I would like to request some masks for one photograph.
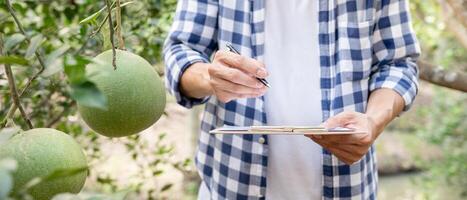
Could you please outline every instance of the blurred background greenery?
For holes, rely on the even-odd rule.
[[[90,197],[121,199],[125,198],[160,199],[195,199],[199,181],[192,162],[197,136],[201,107],[189,110],[179,107],[169,95],[165,116],[152,127],[138,136],[116,139],[105,138],[90,131],[79,119],[74,101],[70,97],[71,90],[63,70],[64,56],[94,56],[102,51],[104,38],[102,34],[93,34],[98,28],[105,15],[101,15],[89,23],[82,24],[78,23],[104,6],[103,1],[79,0],[56,0],[24,1],[11,1],[29,38],[41,36],[39,51],[46,60],[46,68],[23,96],[21,100],[34,125],[38,127],[53,127],[73,135],[86,150],[91,168],[89,178],[80,197],[86,199]],[[377,142],[380,178],[379,199],[467,199],[467,96],[466,92],[435,85],[457,78],[453,88],[462,88],[467,80],[460,80],[467,72],[467,2],[460,0],[411,0],[410,5],[414,26],[424,54],[419,59],[429,64],[419,67],[432,73],[430,77],[423,73],[420,90],[413,108],[394,121]],[[126,48],[148,60],[163,75],[161,48],[174,15],[177,0],[140,0],[123,7],[122,28]],[[4,1],[0,1],[0,32],[6,42],[5,48],[10,55],[22,57],[28,53],[28,47],[7,10]],[[18,87],[23,89],[29,78],[39,71],[39,62],[33,57],[25,57],[28,63],[25,67],[14,63],[13,68]],[[0,70],[0,120],[3,120],[12,104],[3,67]],[[6,121],[8,126],[26,127],[20,115],[16,113],[12,120]],[[70,195],[62,195],[60,199],[71,199]],[[0,161],[0,179],[3,166]],[[3,184],[0,180],[0,195]],[[102,33],[107,33],[104,26]]]

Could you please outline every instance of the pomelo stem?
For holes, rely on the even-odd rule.
[[[108,13],[109,30],[110,32],[110,40],[112,48],[113,56],[112,60],[112,64],[114,68],[115,71],[116,69],[116,53],[114,41],[114,31],[112,19],[111,13],[112,11],[111,5],[109,1],[110,0],[105,0],[106,5]]]

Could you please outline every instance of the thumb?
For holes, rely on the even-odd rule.
[[[324,122],[324,127],[327,128],[343,127],[352,119],[354,115],[352,113],[348,112],[343,112],[331,117]]]

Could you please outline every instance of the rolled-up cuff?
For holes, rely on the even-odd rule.
[[[169,91],[176,99],[177,103],[187,108],[190,108],[196,105],[202,104],[206,102],[210,98],[209,96],[201,99],[193,98],[183,95],[180,90],[180,81],[183,74],[191,65],[195,63],[200,62],[208,63],[209,61],[206,57],[202,56],[199,52],[189,49],[184,49],[180,47],[178,51],[176,46],[173,50],[177,51],[166,58],[166,87]]]
[[[387,70],[383,70],[379,71],[372,75],[370,82],[370,92],[382,88],[386,88],[391,89],[398,93],[402,97],[404,101],[404,107],[403,111],[409,110],[418,92],[418,77],[416,68],[412,69],[406,67],[386,66]]]

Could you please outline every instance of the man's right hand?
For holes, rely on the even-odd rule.
[[[254,59],[235,54],[227,51],[218,51],[215,55],[212,63],[196,63],[189,67],[183,74],[181,78],[181,90],[185,95],[196,98],[201,98],[210,95],[214,95],[221,101],[225,103],[235,99],[256,97],[264,95],[267,89],[256,77],[261,78],[266,78],[268,74],[264,66],[264,64]]]

